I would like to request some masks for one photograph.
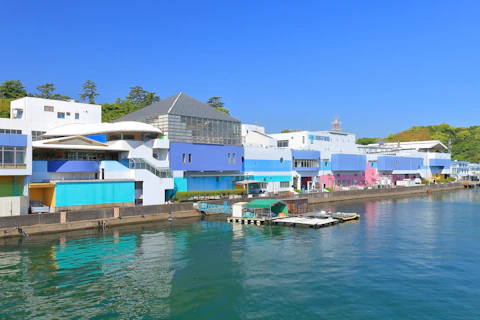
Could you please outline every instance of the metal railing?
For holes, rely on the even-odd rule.
[[[156,166],[144,159],[140,158],[130,158],[129,161],[129,168],[132,169],[144,169],[149,171],[154,174],[160,178],[173,178],[173,171],[169,168],[161,168]]]

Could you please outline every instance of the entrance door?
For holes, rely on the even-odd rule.
[[[12,216],[13,214],[12,202],[7,200],[3,202],[3,216]]]

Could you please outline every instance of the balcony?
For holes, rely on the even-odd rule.
[[[66,173],[70,173],[74,172],[79,173],[86,173],[99,172],[99,161],[87,161],[65,160],[55,160],[47,162],[47,172]]]

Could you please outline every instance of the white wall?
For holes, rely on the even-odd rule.
[[[161,179],[149,171],[147,170],[131,170],[131,177],[135,179],[135,181],[143,181],[143,205],[150,205],[165,204],[165,190],[172,189],[174,188],[173,178]]]
[[[26,196],[18,196],[16,197],[0,197],[0,217],[15,216],[28,213],[28,205]]]
[[[30,129],[37,131],[45,131],[62,125],[74,123],[93,124],[102,122],[101,106],[100,105],[66,101],[62,101],[29,97],[14,100],[10,104],[11,116],[12,120],[18,114],[18,110],[22,110],[23,112],[21,119],[15,119],[13,120],[20,121],[24,120],[30,122]],[[50,106],[54,108],[54,112],[45,111],[44,106]],[[58,118],[58,112],[64,112],[66,117],[62,119]],[[75,119],[75,113],[79,113],[79,119]],[[70,116],[66,114],[70,112]]]
[[[278,140],[288,140],[289,142],[288,148],[303,150],[310,150],[327,151],[335,153],[339,152],[344,153],[358,153],[358,149],[355,143],[356,139],[355,134],[326,131],[311,132],[307,131],[299,131],[301,132],[282,133],[269,135]],[[330,138],[330,141],[314,139],[312,144],[308,136],[311,135]]]

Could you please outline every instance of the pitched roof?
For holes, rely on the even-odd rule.
[[[218,120],[223,120],[237,122],[241,121],[202,102],[183,93],[179,93],[175,95],[143,108],[126,115],[115,120],[113,122],[138,120],[151,117],[168,114],[184,116],[188,116]]]
[[[416,141],[404,142],[400,142],[400,149],[430,149],[439,146],[446,150],[448,149],[441,141],[437,140],[428,140],[426,141]],[[390,143],[385,143],[384,142],[383,147],[396,147],[398,146],[398,142],[392,142]],[[371,147],[383,146],[378,143],[374,144],[370,144],[366,146]]]

